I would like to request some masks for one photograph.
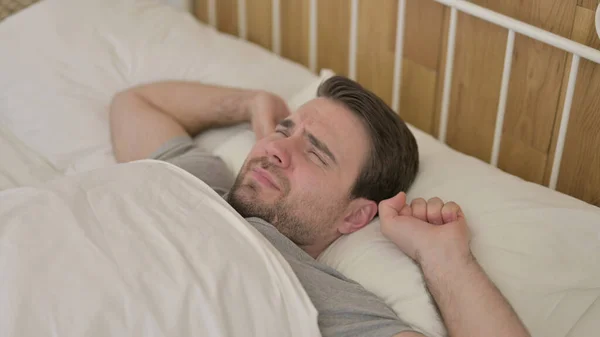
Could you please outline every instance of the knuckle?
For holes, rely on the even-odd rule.
[[[442,208],[442,213],[447,215],[450,214],[454,213],[455,211],[455,209],[450,207],[446,207],[446,206]]]
[[[426,203],[425,199],[421,198],[417,198],[413,200],[412,199],[411,205],[417,205],[424,204]]]
[[[450,210],[456,210],[460,209],[460,206],[454,202],[449,202],[445,204],[445,208],[449,209]]]

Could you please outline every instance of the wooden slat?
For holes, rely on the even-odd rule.
[[[578,81],[575,91],[569,125],[568,129],[557,188],[560,191],[571,195],[595,205],[600,206],[600,135],[600,124],[600,65],[582,59],[580,66]],[[595,33],[594,22],[594,11],[578,6],[573,26],[571,39],[600,50],[600,41]],[[556,118],[557,122],[554,129],[554,135],[548,163],[552,163],[561,114],[559,113]],[[563,95],[559,103],[561,108],[564,101],[564,92],[566,88],[567,71],[563,83]],[[551,164],[546,167],[545,183],[548,182],[551,172]]]
[[[272,0],[246,0],[248,32],[248,40],[264,47],[264,48],[271,49],[272,45]]]
[[[441,63],[441,49],[446,45],[442,44],[444,28],[444,12],[446,7],[434,1],[407,1],[405,29],[405,33],[400,104],[400,109],[399,113],[405,121],[430,134],[436,134],[436,114],[440,114],[436,107],[436,98],[438,74],[443,67]]]
[[[509,90],[509,98],[507,104],[504,133],[521,140],[524,144],[537,150],[547,152],[549,146],[560,93],[561,81],[564,72],[569,70],[565,63],[566,53],[525,37],[519,36],[515,39],[515,50]]]
[[[403,61],[402,72],[402,78],[400,106],[399,114],[405,121],[428,133],[432,133],[433,124],[432,123],[434,111],[436,88],[436,82],[437,74],[435,70],[428,68],[409,59],[405,58]]]
[[[282,56],[304,65],[308,67],[309,47],[309,0],[302,0],[286,1],[282,0],[281,3],[281,47]]]
[[[507,35],[506,31],[494,25],[464,14],[459,14],[458,19],[454,68],[449,114],[449,119],[447,137],[447,143],[460,151],[486,161],[490,160],[497,105],[499,98],[500,79],[502,72],[504,45]]]
[[[444,28],[443,22],[444,6],[434,1],[429,0],[423,1],[417,1],[407,0],[406,14],[404,52],[404,57],[410,60],[433,70],[438,69],[440,54],[441,56],[441,38]]]
[[[600,5],[600,0],[578,0],[577,3],[578,6],[589,9],[594,10]]]
[[[217,27],[219,31],[227,33],[233,35],[238,35],[238,27],[237,0],[216,0],[217,20]]]
[[[318,3],[318,64],[317,69],[328,68],[341,75],[348,75],[348,60],[350,21],[350,1],[346,0],[320,0]]]
[[[515,144],[521,144],[521,148],[505,147],[501,150],[499,167],[508,172],[537,183],[543,183],[543,172],[546,166],[556,114],[560,111],[558,104],[563,75],[569,69],[566,63],[566,53],[554,48],[522,36],[517,36],[515,43],[515,51],[507,105],[503,137]],[[575,3],[567,1],[538,0],[528,2],[521,5],[517,4],[506,8],[504,12],[521,20],[566,37],[570,35],[571,27],[574,17]],[[535,157],[540,158],[534,162]]]
[[[523,142],[520,138],[509,133],[504,133],[502,138],[501,147],[501,151],[499,154],[499,167],[504,170],[512,174],[532,182],[542,184],[546,166],[552,164],[551,160],[549,161],[547,152],[538,150]]]
[[[371,1],[361,0],[359,6],[359,17],[357,59],[357,81],[365,86],[381,97],[385,102],[391,106],[393,75],[395,36],[396,27],[397,1],[391,0],[378,0],[375,7]]]
[[[199,20],[207,24],[209,23],[208,16],[208,10],[207,8],[208,4],[208,0],[195,0],[194,3],[194,13],[196,17]]]

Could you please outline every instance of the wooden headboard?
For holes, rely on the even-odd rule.
[[[195,0],[194,12],[200,20],[214,25],[221,31],[242,37],[317,71],[322,68],[329,68],[340,74],[350,76],[379,95],[390,105],[394,106],[394,62],[399,0]],[[523,179],[548,186],[557,142],[572,56],[568,53],[517,33],[514,42],[514,50],[498,159],[498,167]],[[457,18],[456,39],[445,142],[457,150],[490,163],[494,138],[508,30],[460,12]],[[402,71],[398,111],[405,120],[428,133],[438,137],[448,36],[450,9],[432,0],[406,0],[402,61]],[[556,189],[600,207],[600,65],[582,58],[575,88]],[[599,50],[600,42],[595,32],[594,13],[600,0],[557,1],[551,0],[473,0],[471,2]],[[273,18],[280,20],[279,40],[273,33]],[[351,56],[353,33],[356,37],[355,57]],[[310,46],[311,34],[316,34],[316,48]],[[356,30],[352,30],[352,13],[356,13]],[[311,25],[311,9],[315,14],[316,25]]]

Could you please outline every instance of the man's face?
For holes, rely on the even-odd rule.
[[[300,107],[297,111],[278,125],[275,132],[257,142],[248,156],[229,195],[229,203],[244,217],[259,217],[271,223],[283,234],[300,246],[314,245],[323,242],[330,243],[339,236],[351,203],[350,192],[360,172],[368,152],[369,142],[366,131],[358,118],[350,111],[342,105],[326,98],[317,98]]]

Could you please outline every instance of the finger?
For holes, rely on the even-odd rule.
[[[428,200],[427,205],[427,222],[436,225],[443,225],[442,213],[442,209],[444,205],[443,201],[439,197],[435,197]]]
[[[271,120],[268,120],[263,126],[263,131],[262,129],[263,134],[263,138],[264,137],[268,135],[275,131],[275,130],[277,123]]]
[[[383,220],[387,220],[392,219],[400,214],[403,208],[406,204],[406,195],[404,192],[400,192],[395,196],[389,199],[381,201],[379,204],[379,215]]]
[[[444,224],[458,220],[458,215],[461,210],[460,206],[454,202],[448,202],[443,206],[442,211],[442,216]]]
[[[259,140],[263,138],[262,131],[260,127],[256,125],[252,125],[252,131],[254,132],[256,140]]]
[[[400,216],[412,216],[412,210],[410,206],[406,204],[402,208],[399,213]]]
[[[281,120],[282,120],[290,116],[291,114],[291,112],[289,108],[285,102],[283,102],[283,108],[281,110]]]
[[[423,221],[427,221],[427,202],[422,198],[417,198],[412,201],[410,206],[412,210],[412,216],[419,219]]]
[[[259,140],[265,137],[274,131],[276,126],[272,121],[265,121],[263,122],[254,124],[253,126],[253,130],[255,134],[257,140]]]

